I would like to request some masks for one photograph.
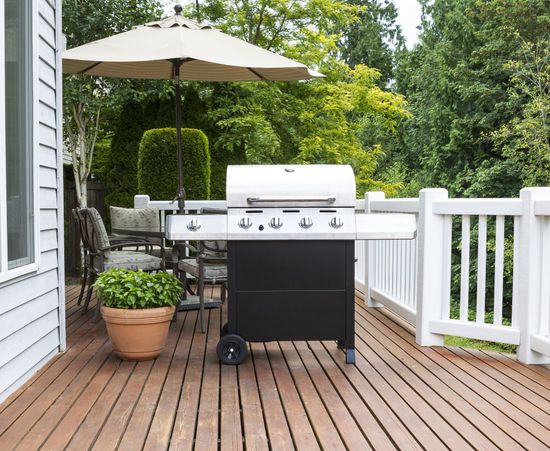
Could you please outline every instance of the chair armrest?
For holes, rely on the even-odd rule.
[[[147,241],[125,241],[117,244],[113,244],[107,247],[102,248],[99,250],[104,251],[109,250],[118,249],[122,247],[139,247],[144,246],[147,248],[151,247],[156,246],[162,249],[164,249],[165,248],[161,245],[156,243],[152,243]]]
[[[225,257],[217,256],[219,257],[207,255],[202,254],[197,256],[198,261],[204,263],[209,264],[227,264],[227,257]]]
[[[112,244],[116,244],[118,242],[124,242],[128,241],[135,242],[142,241],[145,243],[152,243],[148,238],[144,237],[140,237],[129,235],[109,235],[109,240]]]

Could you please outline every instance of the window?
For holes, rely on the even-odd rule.
[[[1,247],[0,276],[15,276],[27,270],[35,269],[37,241],[36,206],[36,170],[33,133],[35,112],[33,97],[34,75],[33,4],[32,0],[4,0],[3,5],[2,18],[3,26],[2,45],[3,61],[0,99],[3,100],[0,129],[3,135],[0,141],[0,157],[2,161],[0,177],[0,185],[2,196],[0,200],[1,238]]]

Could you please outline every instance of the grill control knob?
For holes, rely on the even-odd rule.
[[[343,226],[343,222],[341,218],[335,217],[333,217],[329,222],[330,227],[337,229],[341,228]]]
[[[274,229],[278,229],[282,227],[283,226],[283,222],[281,218],[279,217],[272,217],[268,223],[270,227]]]
[[[252,220],[248,217],[244,217],[240,219],[238,223],[238,226],[243,229],[249,229],[253,224]]]
[[[300,227],[305,229],[309,229],[313,224],[313,220],[309,217],[304,217],[300,219],[299,224]]]
[[[201,225],[197,219],[192,219],[187,225],[187,229],[190,231],[194,232],[199,230],[201,227]]]

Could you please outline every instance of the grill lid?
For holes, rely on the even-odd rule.
[[[354,176],[351,166],[347,165],[236,165],[227,167],[226,195],[228,208],[279,207],[287,206],[330,207],[354,207],[355,203],[356,189]]]

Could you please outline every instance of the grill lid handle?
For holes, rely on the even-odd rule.
[[[337,199],[334,197],[312,196],[314,197],[301,198],[297,197],[248,197],[246,201],[250,204],[259,203],[282,203],[286,202],[291,203],[302,203],[321,202],[333,204]]]

